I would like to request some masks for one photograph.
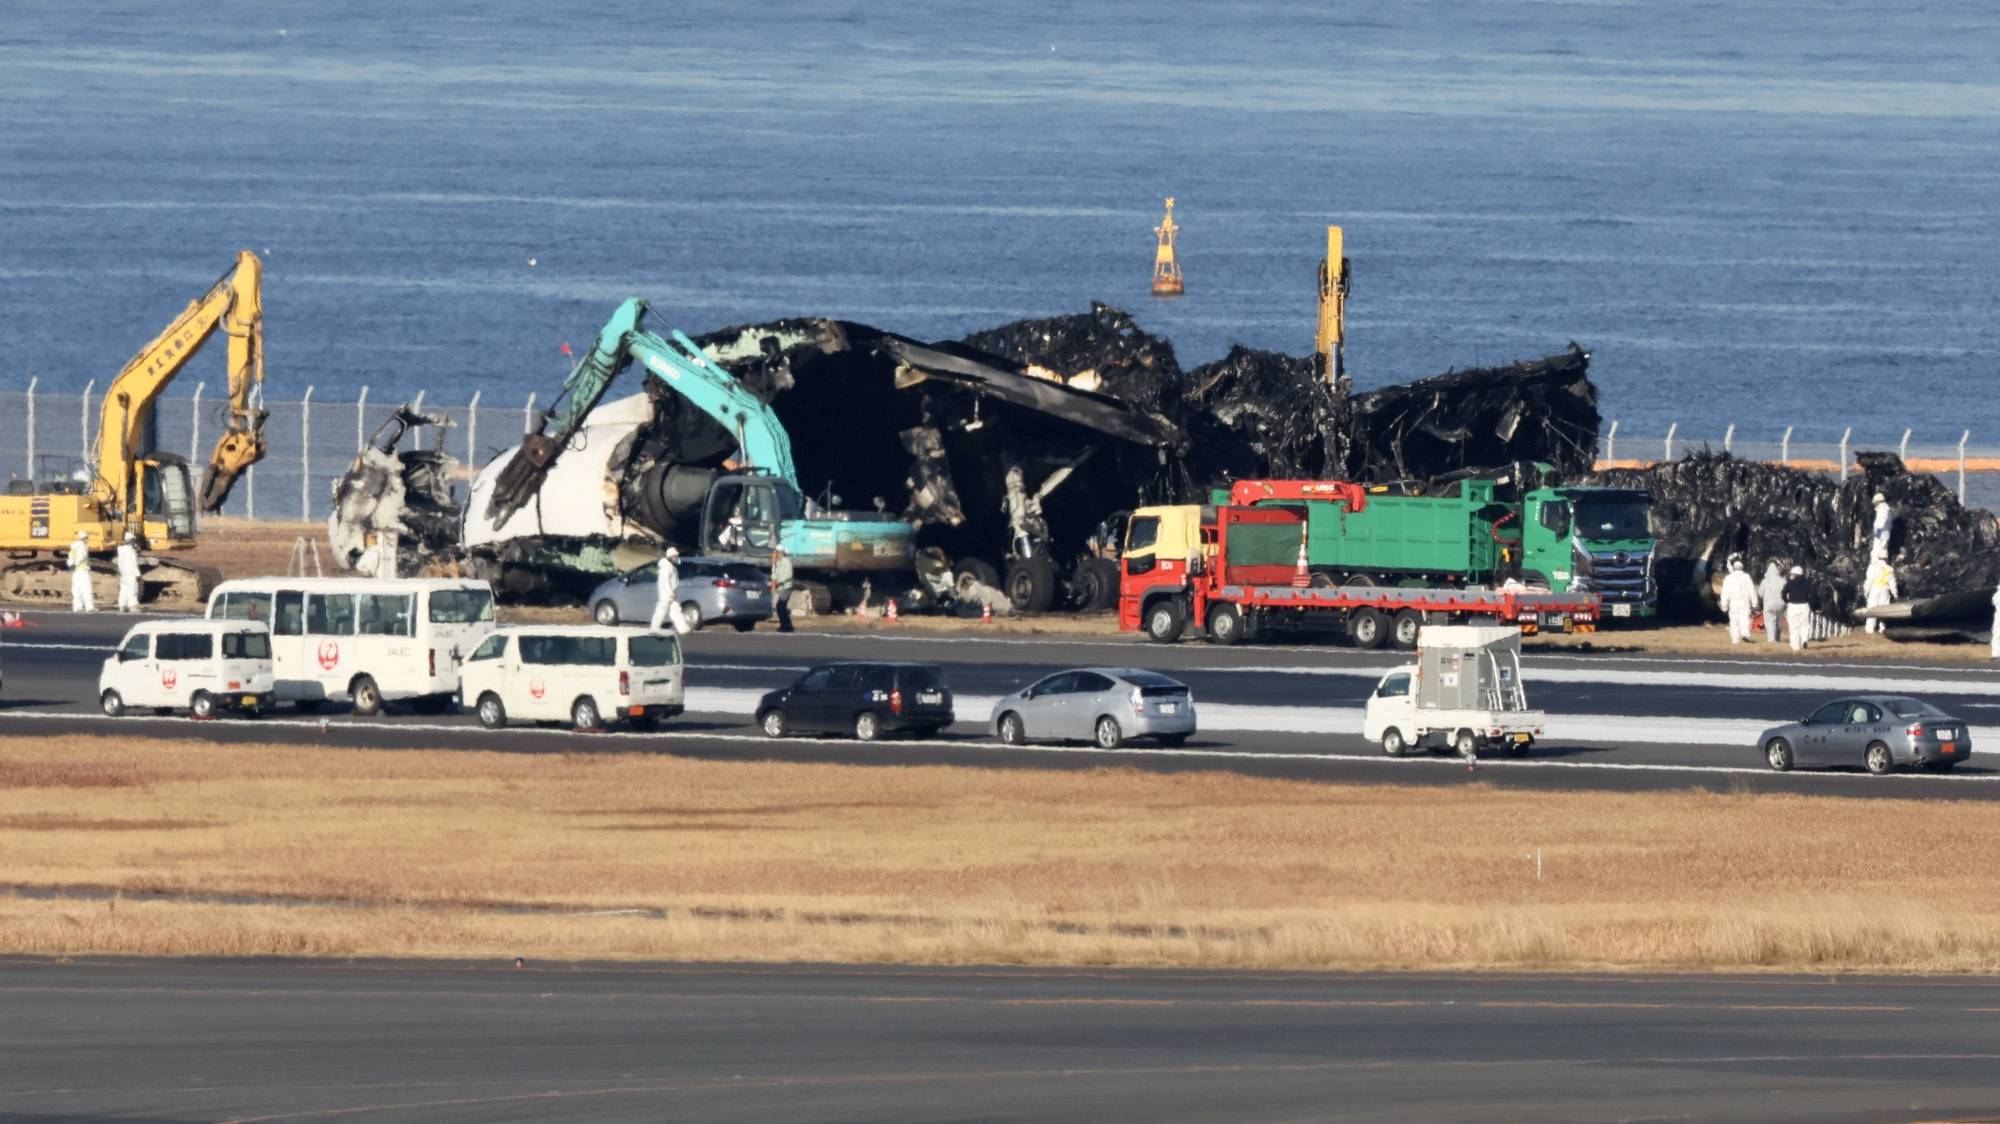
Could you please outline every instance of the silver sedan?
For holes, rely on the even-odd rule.
[[[1156,672],[1127,668],[1082,668],[1055,673],[997,700],[989,721],[989,730],[1005,744],[1018,745],[1033,740],[1088,741],[1109,750],[1132,738],[1154,738],[1168,746],[1180,746],[1197,728],[1192,694],[1186,685]]]
[[[750,564],[708,558],[683,558],[678,564],[680,577],[675,594],[691,624],[696,628],[711,624],[728,623],[739,631],[749,631],[773,614],[774,602],[768,573]],[[587,602],[594,620],[603,626],[649,621],[657,600],[657,563],[650,563],[605,580],[591,594]]]
[[[1904,764],[1945,772],[1971,755],[1970,731],[1964,722],[1921,700],[1904,696],[1872,695],[1843,698],[1824,703],[1803,720],[1766,730],[1759,741],[1769,767],[1784,772],[1796,766],[1861,766],[1872,774],[1888,774]]]

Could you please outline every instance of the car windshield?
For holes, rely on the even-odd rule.
[[[926,665],[918,665],[905,668],[902,673],[902,685],[907,690],[940,690],[944,685],[942,673],[938,667]]]
[[[1893,698],[1884,700],[1884,705],[1900,719],[1910,719],[1932,717],[1949,717],[1944,712],[1920,700],[1909,698]]]
[[[1597,500],[1577,498],[1573,506],[1576,535],[1586,539],[1606,540],[1642,538],[1651,535],[1647,503],[1637,500]]]
[[[447,589],[432,591],[429,597],[429,620],[434,623],[447,623],[454,624],[490,621],[494,619],[493,600],[490,591],[483,589]]]
[[[677,637],[671,634],[645,634],[632,636],[629,643],[630,660],[633,666],[649,668],[674,666],[680,662],[680,652]]]
[[[244,631],[225,633],[222,640],[222,650],[224,658],[241,659],[268,659],[272,655],[268,635],[263,632]]]

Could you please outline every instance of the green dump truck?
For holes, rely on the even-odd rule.
[[[1214,491],[1213,503],[1241,506],[1284,506],[1302,508],[1306,518],[1303,546],[1305,565],[1315,584],[1341,586],[1499,587],[1511,579],[1558,593],[1596,593],[1601,599],[1604,618],[1652,616],[1658,603],[1652,564],[1654,545],[1649,519],[1650,495],[1642,491],[1578,486],[1539,486],[1505,499],[1502,480],[1474,478],[1459,481],[1441,495],[1396,494],[1392,489],[1322,481],[1248,480]]]

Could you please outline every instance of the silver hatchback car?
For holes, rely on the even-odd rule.
[[[1946,772],[1971,755],[1971,732],[1964,722],[1921,700],[1904,696],[1868,695],[1837,699],[1821,705],[1803,720],[1764,731],[1759,742],[1770,768],[1784,772],[1796,766],[1861,766],[1872,774],[1888,774],[1903,764]]]
[[[1087,740],[1109,750],[1132,738],[1153,738],[1168,746],[1178,746],[1196,731],[1196,716],[1191,692],[1185,684],[1157,672],[1127,668],[1084,668],[1058,672],[999,699],[990,715],[989,730],[1004,743],[1017,746],[1032,740]]]
[[[774,600],[768,573],[747,563],[696,557],[680,559],[676,595],[691,625],[697,629],[708,624],[728,623],[739,631],[749,631],[774,612]],[[648,623],[656,603],[658,563],[649,563],[603,581],[587,600],[594,621],[608,627],[623,623]]]

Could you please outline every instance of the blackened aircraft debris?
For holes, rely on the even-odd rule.
[[[1200,502],[1212,485],[1243,477],[1339,478],[1378,483],[1419,482],[1547,462],[1570,474],[1588,470],[1599,418],[1585,350],[1575,346],[1548,358],[1500,368],[1467,370],[1357,393],[1328,383],[1319,360],[1238,347],[1219,360],[1184,371],[1170,343],[1140,329],[1128,314],[1100,303],[1087,313],[1013,323],[953,341],[926,343],[851,321],[795,319],[725,329],[696,338],[703,350],[773,409],[788,432],[801,487],[828,504],[868,505],[908,520],[919,532],[918,590],[1027,610],[1058,606],[1105,608],[1116,598],[1116,514],[1150,503]],[[641,396],[604,402],[603,466],[587,503],[535,505],[564,515],[563,527],[472,543],[438,515],[438,481],[451,475],[428,453],[412,462],[391,447],[363,454],[342,484],[332,535],[340,557],[352,563],[377,526],[396,531],[403,572],[451,561],[505,576],[512,595],[560,600],[577,597],[609,568],[643,559],[676,534],[640,482],[672,479],[662,466],[715,470],[734,456],[737,441],[716,422],[649,380]],[[430,484],[389,488],[391,469],[406,464]]]

